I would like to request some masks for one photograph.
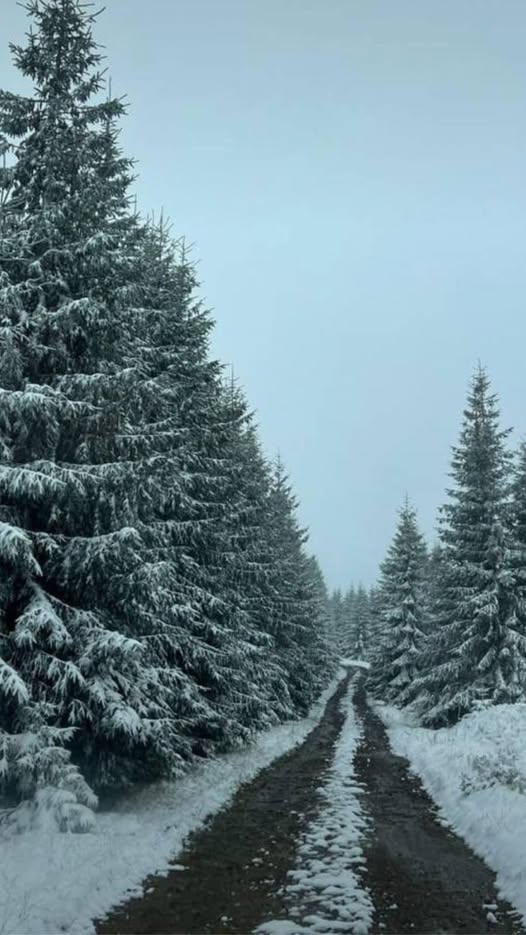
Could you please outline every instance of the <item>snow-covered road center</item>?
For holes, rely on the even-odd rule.
[[[374,912],[371,899],[360,878],[359,868],[364,861],[362,844],[367,823],[360,801],[363,790],[355,781],[353,773],[353,758],[361,738],[361,728],[355,714],[353,703],[354,682],[351,681],[341,706],[346,718],[335,750],[334,761],[322,790],[322,806],[318,816],[308,829],[299,847],[296,867],[290,871],[290,883],[285,890],[285,900],[291,902],[290,913],[295,921],[271,920],[263,924],[258,931],[265,935],[281,935],[303,932],[344,932],[367,933]]]

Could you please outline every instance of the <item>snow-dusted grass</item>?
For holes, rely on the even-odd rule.
[[[300,744],[319,721],[326,705],[345,673],[341,671],[304,719],[284,724],[260,734],[250,746],[206,763],[176,782],[157,784],[127,797],[118,810],[98,814],[94,833],[72,834],[41,830],[0,838],[0,935],[50,935],[58,932],[93,933],[92,919],[101,916],[128,897],[142,893],[142,882],[148,874],[166,873],[181,850],[189,833],[229,802],[241,784],[252,779],[275,759]]]
[[[289,872],[290,881],[285,888],[285,898],[290,897],[290,915],[296,915],[297,921],[285,920],[271,920],[258,927],[260,935],[300,935],[304,933],[333,933],[344,932],[359,935],[368,931],[373,916],[373,906],[369,895],[360,880],[359,867],[363,864],[362,841],[366,827],[366,820],[360,804],[361,788],[354,779],[353,758],[361,737],[361,727],[357,719],[352,701],[354,686],[352,682],[342,704],[346,720],[336,745],[334,760],[322,790],[323,804],[319,814],[307,829],[299,849],[296,867]],[[305,909],[295,908],[298,903]]]
[[[455,726],[434,731],[419,727],[409,713],[384,705],[373,706],[388,728],[389,738],[394,752],[408,759],[412,769],[422,780],[424,786],[439,807],[441,816],[497,874],[497,884],[502,896],[512,903],[526,919],[526,704],[496,706],[475,712],[465,717]]]

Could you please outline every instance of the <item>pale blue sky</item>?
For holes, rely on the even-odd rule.
[[[352,580],[372,583],[392,533],[397,509],[407,491],[418,509],[426,532],[432,537],[437,505],[443,500],[450,445],[456,441],[468,378],[478,359],[486,364],[502,402],[505,422],[525,433],[526,275],[526,2],[520,0],[128,0],[108,0],[97,34],[108,49],[114,92],[128,94],[130,107],[122,138],[125,149],[138,159],[140,205],[146,210],[163,206],[177,229],[195,243],[204,295],[218,321],[212,350],[234,368],[257,412],[266,450],[282,452],[301,502],[301,515],[331,585],[346,585]],[[15,0],[1,0],[0,28],[5,39],[20,39],[25,17]],[[14,89],[19,86],[5,49],[0,59],[0,86]]]

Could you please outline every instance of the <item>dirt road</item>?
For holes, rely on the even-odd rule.
[[[410,774],[407,761],[393,754],[383,725],[366,704],[363,687],[354,698],[364,726],[364,740],[354,762],[357,779],[367,788],[366,805],[371,821],[371,832],[365,852],[366,864],[364,880],[377,910],[372,933],[472,933],[518,933],[524,931],[511,914],[512,907],[498,899],[495,888],[495,876],[464,842],[438,821],[436,808],[416,777]]]
[[[110,933],[182,933],[186,935],[212,933],[249,933],[265,919],[288,918],[288,909],[279,893],[293,864],[299,835],[318,811],[320,801],[318,791],[332,759],[333,749],[343,721],[339,703],[347,688],[346,679],[329,702],[321,722],[308,736],[303,744],[260,773],[257,778],[240,789],[230,807],[217,814],[207,826],[192,836],[184,853],[177,858],[177,866],[184,866],[184,870],[146,881],[146,896],[132,900],[96,926],[97,932],[106,935]]]
[[[282,920],[288,935],[306,930],[292,924],[295,907],[284,892],[288,871],[294,867],[299,839],[322,805],[320,793],[342,724],[339,703],[348,685],[345,680],[328,704],[323,718],[302,745],[266,768],[257,778],[240,789],[232,803],[189,839],[185,852],[177,858],[177,867],[167,876],[147,879],[143,898],[134,898],[95,926],[100,935],[162,933],[249,933],[267,919]],[[400,933],[523,933],[512,908],[497,898],[493,874],[462,841],[437,821],[435,807],[408,769],[408,763],[391,752],[383,725],[366,705],[364,690],[360,689],[355,700],[364,726],[364,737],[355,759],[356,782],[366,789],[362,802],[369,815],[369,831],[364,845],[367,864],[362,876],[376,910],[371,932],[392,935]]]

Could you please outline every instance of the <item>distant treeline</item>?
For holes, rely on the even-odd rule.
[[[526,701],[526,443],[522,443],[516,453],[511,451],[507,442],[511,430],[501,429],[498,403],[485,371],[479,366],[472,379],[458,444],[453,450],[447,502],[439,510],[439,540],[430,553],[418,528],[415,510],[407,501],[402,507],[396,532],[382,567],[378,585],[368,594],[362,589],[332,596],[331,603],[337,646],[345,655],[365,652],[372,664],[368,687],[380,697],[398,704],[413,703],[427,725],[436,726],[453,723],[466,713],[483,705]]]

